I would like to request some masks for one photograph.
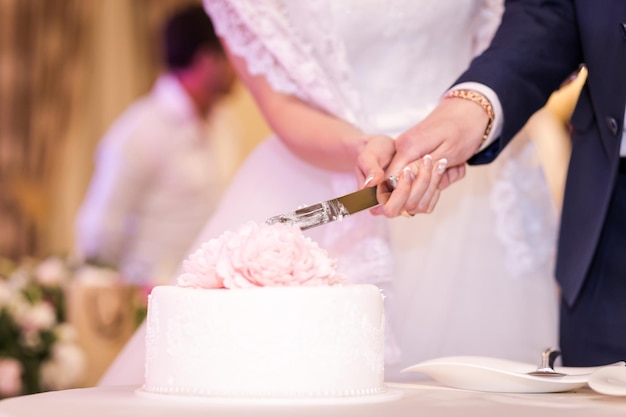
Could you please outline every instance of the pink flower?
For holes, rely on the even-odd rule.
[[[67,268],[63,260],[57,257],[51,257],[42,261],[37,267],[35,271],[37,282],[44,286],[49,286],[49,287],[62,285],[68,279],[69,273]]]
[[[39,332],[39,331],[51,329],[57,322],[56,318],[56,314],[54,306],[47,302],[40,302],[34,305],[26,305],[26,306],[16,319],[16,320],[24,332],[32,331]]]
[[[22,372],[22,365],[16,359],[10,358],[0,358],[0,397],[8,397],[21,394],[22,388],[21,374]]]
[[[184,263],[184,273],[179,278],[179,286],[210,288],[245,288],[267,286],[298,286],[331,285],[341,283],[345,278],[336,273],[336,260],[329,258],[327,252],[310,239],[304,236],[298,227],[279,224],[269,225],[249,222],[241,227],[236,233],[229,232],[202,245],[200,249],[190,256]]]
[[[182,287],[209,288],[224,288],[223,279],[216,274],[215,267],[221,252],[223,245],[223,240],[227,239],[229,235],[224,233],[220,238],[210,240],[204,243],[183,262],[183,272],[177,279],[178,285]]]

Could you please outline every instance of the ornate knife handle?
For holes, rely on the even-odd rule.
[[[349,216],[349,213],[341,203],[335,200],[331,200],[304,207],[293,212],[282,214],[268,219],[265,223],[272,224],[280,223],[293,225],[294,224],[299,226],[302,231],[320,225]]]

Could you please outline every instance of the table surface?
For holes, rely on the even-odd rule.
[[[615,397],[599,394],[587,388],[564,393],[533,394],[492,393],[463,390],[445,387],[430,381],[411,384],[388,384],[391,390],[402,393],[399,399],[379,402],[336,404],[299,404],[279,403],[255,404],[223,403],[207,400],[182,401],[174,398],[156,398],[137,395],[135,386],[121,386],[86,388],[51,392],[0,400],[0,417],[38,417],[44,415],[48,417],[126,417],[208,417],[212,416],[231,417],[253,416],[258,417],[322,417],[379,417],[429,416],[440,417],[462,416],[499,417],[531,417],[626,416],[626,397]]]

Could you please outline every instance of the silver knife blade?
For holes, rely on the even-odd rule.
[[[379,204],[376,197],[376,187],[370,187],[333,199],[304,207],[294,211],[274,216],[266,220],[266,224],[273,224],[280,223],[297,225],[303,230],[322,225],[333,221],[340,220],[348,216],[358,212],[375,206]]]

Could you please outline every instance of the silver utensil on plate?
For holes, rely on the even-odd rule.
[[[533,376],[552,377],[558,377],[565,376],[566,374],[559,372],[554,369],[554,364],[555,360],[559,357],[561,353],[559,350],[552,348],[547,348],[542,354],[541,365],[534,371],[526,373]]]

